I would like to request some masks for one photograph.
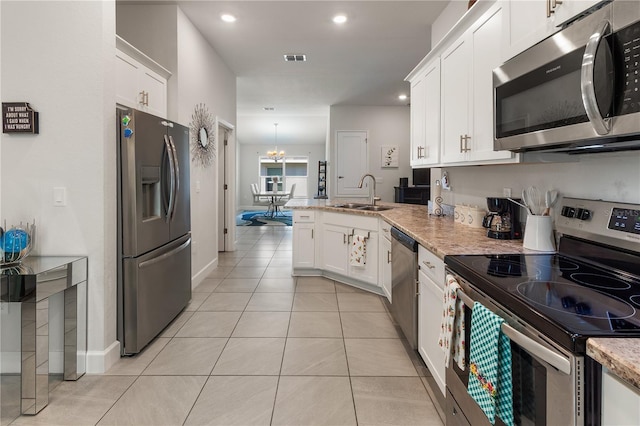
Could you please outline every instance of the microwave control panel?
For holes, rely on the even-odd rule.
[[[622,99],[619,100],[620,110],[618,115],[622,115],[640,112],[640,22],[635,23],[616,32],[616,44],[619,50],[618,54],[621,56],[623,69],[621,77],[622,89]]]

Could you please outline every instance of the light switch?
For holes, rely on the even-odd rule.
[[[61,207],[62,206],[66,206],[67,201],[66,200],[66,188],[64,187],[54,187],[53,190],[53,205]]]
[[[196,181],[195,189],[196,193],[199,193],[201,189],[201,185],[199,180]]]

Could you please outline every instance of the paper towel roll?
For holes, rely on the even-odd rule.
[[[442,188],[440,180],[436,180],[436,184],[434,190],[433,197],[434,201],[433,214],[439,216],[443,215],[442,204],[442,199],[441,192]]]

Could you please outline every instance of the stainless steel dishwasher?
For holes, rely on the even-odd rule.
[[[391,229],[392,243],[392,301],[390,309],[391,313],[395,320],[401,328],[411,347],[415,350],[417,349],[418,332],[417,328],[418,326],[417,269],[418,245],[417,241],[402,232],[393,226]]]

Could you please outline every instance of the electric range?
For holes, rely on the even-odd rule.
[[[574,353],[585,353],[587,338],[601,336],[640,337],[640,206],[628,204],[570,198],[564,198],[555,221],[559,236],[558,253],[548,254],[528,253],[524,254],[468,255],[446,256],[445,261],[449,269],[469,282],[478,290],[516,314],[523,321],[529,323],[548,337]]]
[[[470,332],[473,307],[478,302],[503,319],[502,331],[511,341],[512,391],[514,424],[539,426],[551,424],[584,425],[600,425],[601,367],[586,355],[586,342],[589,337],[640,337],[640,205],[568,198],[564,198],[555,220],[558,237],[558,252],[552,254],[529,251],[523,254],[469,255],[445,256],[446,270],[463,288],[458,294],[465,305],[465,342],[471,342]],[[462,369],[453,361],[446,367],[446,408],[447,424],[458,424],[463,417],[470,424],[487,426],[491,424],[479,406],[468,394],[469,368]],[[466,345],[465,351],[468,361],[470,345]],[[497,417],[495,425],[505,424]]]

